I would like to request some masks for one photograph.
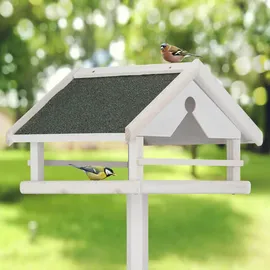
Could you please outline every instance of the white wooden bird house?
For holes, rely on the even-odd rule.
[[[260,130],[203,63],[196,59],[189,63],[148,65],[140,66],[93,68],[80,68],[73,71],[31,108],[7,133],[7,143],[10,145],[17,142],[31,142],[31,155],[29,163],[31,167],[31,181],[23,181],[20,186],[21,192],[27,194],[115,194],[119,193],[127,195],[127,250],[127,264],[129,270],[147,270],[148,254],[148,194],[208,194],[212,193],[229,194],[249,194],[251,187],[249,181],[240,181],[240,167],[244,165],[240,157],[240,145],[244,143],[254,143],[258,146],[262,144],[263,136]],[[44,142],[58,142],[61,141],[120,141],[128,144],[128,162],[74,161],[44,160]],[[70,163],[81,165],[89,164],[116,167],[128,167],[129,174],[128,181],[44,181],[44,166],[66,166]],[[227,176],[224,181],[210,180],[205,181],[191,180],[143,180],[143,165],[184,165],[223,166],[227,167]],[[194,144],[227,144],[227,160],[179,159],[147,159],[143,157],[143,145],[190,145]]]

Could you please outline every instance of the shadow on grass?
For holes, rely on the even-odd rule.
[[[30,171],[26,170],[27,166],[26,165],[25,166],[26,162],[21,161],[5,160],[1,160],[0,163],[0,174],[1,172],[0,181],[0,202],[9,203],[15,203],[21,200],[22,198],[22,194],[20,193],[19,186],[20,179],[22,181],[29,178]]]
[[[245,215],[234,210],[228,203],[213,199],[216,196],[206,195],[198,197],[192,196],[166,195],[162,197],[158,197],[163,203],[158,205],[152,204],[150,208],[150,255],[153,259],[161,256],[174,254],[180,257],[195,260],[207,261],[210,256],[219,259],[231,259],[245,256],[245,235],[252,221]],[[151,197],[157,197],[157,195],[151,195]]]
[[[33,196],[25,196],[20,206],[20,217],[6,221],[14,225],[26,228],[29,220],[36,220],[39,225],[39,236],[51,237],[73,243],[73,245],[67,245],[63,252],[68,258],[82,264],[89,263],[119,264],[125,265],[126,255],[126,228],[125,195],[57,195]],[[245,235],[249,229],[250,221],[248,217],[236,211],[226,202],[217,201],[212,197],[181,196],[177,195],[167,196],[151,195],[149,199],[150,207],[149,211],[150,219],[149,224],[150,260],[157,260],[167,255],[176,255],[180,258],[188,258],[194,260],[208,260],[210,255],[221,259],[245,258]]]

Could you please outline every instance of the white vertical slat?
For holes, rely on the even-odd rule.
[[[149,269],[148,268],[149,254],[149,247],[148,243],[149,239],[148,230],[148,221],[149,217],[148,210],[149,205],[148,202],[148,194],[142,194],[138,196],[140,196],[142,201],[142,206],[141,204],[142,209],[142,213],[141,224],[143,230],[142,232],[143,248],[142,253],[143,251],[143,265],[142,269],[145,270]],[[138,137],[137,140],[138,154],[138,158],[139,158],[143,159],[144,155],[143,147],[144,145],[144,137]],[[144,181],[144,166],[142,165],[138,165],[137,172],[138,170],[138,175],[140,182]]]
[[[227,159],[232,160],[240,160],[240,154],[241,148],[240,150],[241,145],[240,143],[240,139],[233,139],[231,140],[227,140]],[[241,180],[240,173],[240,167],[238,166],[234,166],[232,167],[227,167],[227,180],[232,181],[237,181]]]
[[[31,168],[30,166],[31,172],[31,181],[40,181],[44,180],[44,143],[36,142],[32,142],[30,145],[30,152]]]
[[[148,270],[148,195],[136,194],[127,195],[127,270]],[[143,158],[143,137],[139,137],[134,139],[129,142],[128,156],[129,158],[129,181],[143,181],[143,166],[139,166],[137,163],[137,158]]]

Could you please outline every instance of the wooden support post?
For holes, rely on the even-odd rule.
[[[31,171],[31,181],[40,181],[44,180],[44,143],[36,142],[32,142],[30,145],[30,151]]]
[[[148,194],[132,194],[127,196],[127,270],[148,270]],[[137,159],[143,157],[143,137],[138,137],[129,142],[128,154],[129,170],[129,181],[143,181],[143,165],[137,165]]]
[[[240,160],[240,154],[241,148],[240,150],[241,144],[240,139],[234,139],[230,140],[227,140],[227,159],[232,160]],[[232,167],[227,167],[227,180],[232,181],[239,181],[241,180],[240,173],[240,167],[238,166],[234,166]]]

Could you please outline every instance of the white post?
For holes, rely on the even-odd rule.
[[[30,159],[31,163],[30,167],[31,171],[31,181],[40,181],[44,180],[44,143],[36,142],[32,142],[30,145]]]
[[[127,270],[148,270],[148,195],[138,194],[127,195]],[[128,169],[129,167],[129,181],[143,181],[143,166],[139,166],[137,163],[137,159],[143,157],[143,137],[138,137],[133,140],[129,142],[128,154],[129,162]]]
[[[234,139],[230,140],[227,140],[227,159],[232,160],[240,160],[240,153],[241,149],[240,148],[241,144],[240,139]],[[227,167],[227,180],[232,181],[237,181],[241,180],[240,173],[240,167],[238,166],[234,166],[232,167]]]

